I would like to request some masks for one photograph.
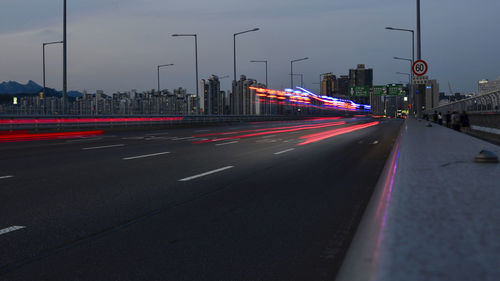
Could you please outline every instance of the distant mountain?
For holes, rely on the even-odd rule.
[[[9,94],[13,95],[20,94],[35,94],[39,93],[42,89],[42,87],[33,81],[31,80],[26,84],[24,84],[24,85],[14,81],[12,81],[0,83],[0,94]]]
[[[35,82],[30,79],[27,84],[21,84],[15,81],[4,82],[0,83],[0,94],[15,95],[36,95],[42,91],[43,87],[39,85]],[[49,96],[61,96],[63,92],[54,90],[53,88],[46,88],[46,94]],[[82,93],[75,91],[68,91],[68,97],[81,97]]]

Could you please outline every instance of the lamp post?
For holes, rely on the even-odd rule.
[[[62,107],[63,114],[66,114],[67,100],[67,30],[66,26],[67,18],[67,7],[66,0],[64,0],[63,9],[64,10],[63,15],[63,102],[62,100],[63,109]]]
[[[236,78],[236,36],[242,34],[246,33],[253,32],[260,30],[259,28],[255,28],[253,29],[244,31],[236,33],[233,34],[233,45],[234,63],[234,79],[235,83],[237,81]]]
[[[165,67],[172,66],[175,64],[166,64],[162,65],[158,65],[157,68],[157,77],[158,95],[160,92],[160,68]]]
[[[390,27],[386,27],[387,30],[400,31],[406,32],[410,32],[412,35],[412,60],[411,58],[412,65],[415,60],[415,31],[411,29],[398,28]],[[411,99],[413,104],[415,104],[416,101],[415,100],[413,82],[411,82]],[[418,25],[417,35],[419,38],[419,23]],[[413,72],[411,72],[411,78],[413,78]],[[419,18],[419,12],[417,12],[418,16]],[[419,1],[418,4],[416,5],[419,5]]]
[[[198,58],[197,39],[197,34],[173,34],[172,37],[194,37],[195,41],[195,67],[196,91],[196,95],[198,99],[199,97],[199,80],[198,73],[199,75],[198,66]]]
[[[268,61],[266,60],[252,60],[249,62],[256,63],[265,63],[265,67],[266,75],[265,74],[266,87],[269,87],[268,80]]]
[[[410,81],[409,85],[410,89],[410,98],[414,97],[413,96],[413,84],[412,80],[413,76],[413,72],[411,71],[410,73],[410,77],[409,81]],[[413,65],[414,60],[412,59],[396,57],[393,58],[397,60],[402,60],[409,61],[410,63],[410,70]]]
[[[306,60],[310,58],[307,57],[299,59],[291,60],[291,70],[290,74],[291,78],[291,88],[292,90],[294,86],[293,85],[293,63],[300,61]]]
[[[301,78],[301,87],[303,87],[303,74],[290,74],[293,76],[300,76]]]
[[[410,73],[396,72],[396,74],[403,75],[408,75],[409,83],[411,82],[411,77],[412,77]]]
[[[47,42],[42,44],[42,48],[43,64],[43,95],[45,98],[46,91],[45,93],[46,87],[46,74],[45,53],[45,46],[55,44],[61,44],[64,42],[62,41],[56,41],[54,42]]]
[[[385,29],[389,30],[400,31],[408,32],[412,33],[412,60],[415,60],[415,42],[414,44],[415,39],[414,30],[408,29],[397,28],[391,27],[386,27]]]

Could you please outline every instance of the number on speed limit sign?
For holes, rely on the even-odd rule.
[[[421,76],[426,74],[428,70],[428,66],[426,62],[423,60],[418,60],[416,61],[415,61],[412,67],[413,73],[418,76]]]

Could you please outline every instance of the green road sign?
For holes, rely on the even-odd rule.
[[[387,86],[373,86],[373,95],[376,96],[382,96],[387,94]]]
[[[403,95],[403,85],[399,84],[390,84],[389,86],[388,84],[387,91],[389,96],[398,96]]]
[[[349,87],[349,92],[350,96],[369,96],[370,94],[370,87],[368,86],[359,86],[355,87]]]

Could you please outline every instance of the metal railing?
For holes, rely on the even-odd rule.
[[[435,111],[441,112],[443,114],[449,111],[452,112],[456,111],[459,112],[465,111],[469,113],[500,113],[500,89],[489,93],[465,99],[440,106],[427,110],[426,113],[432,113]]]
[[[39,129],[56,129],[60,130],[65,129],[96,128],[108,128],[119,127],[123,128],[134,127],[141,127],[191,125],[204,125],[228,123],[253,122],[276,121],[301,120],[313,116],[307,115],[222,115],[218,116],[202,115],[175,116],[155,115],[146,116],[142,115],[132,116],[118,116],[114,115],[106,116],[73,116],[69,115],[53,116],[22,116],[13,115],[9,116],[0,116],[0,130]],[[347,113],[353,115],[355,112]]]

